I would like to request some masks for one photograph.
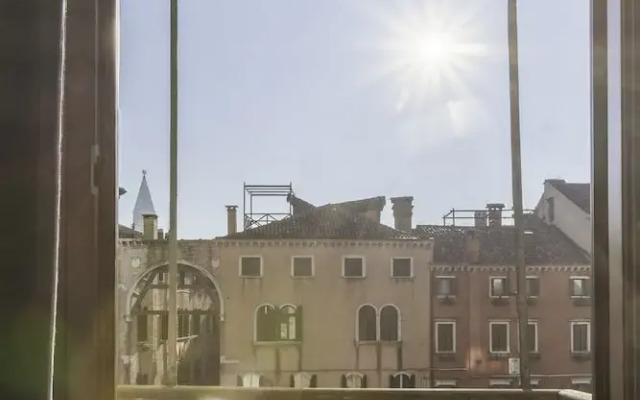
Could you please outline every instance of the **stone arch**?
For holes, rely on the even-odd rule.
[[[182,259],[177,261],[178,266],[182,265],[196,270],[203,276],[210,281],[210,282],[214,287],[217,295],[217,299],[219,310],[219,321],[224,321],[225,315],[225,307],[224,298],[219,284],[213,274],[202,267]],[[131,318],[131,312],[133,295],[136,289],[145,277],[157,270],[168,266],[168,262],[161,262],[145,269],[145,271],[137,277],[127,291],[126,304],[126,319]]]

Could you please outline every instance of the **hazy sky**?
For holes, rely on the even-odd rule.
[[[364,1],[332,0],[179,0],[179,237],[206,238],[225,234],[227,204],[243,204],[243,184],[292,184],[297,195],[317,205],[375,196],[415,196],[414,223],[441,223],[441,215],[452,208],[481,208],[490,201],[512,204],[510,158],[506,0],[368,0]],[[547,177],[588,182],[590,163],[589,1],[581,0],[519,0],[521,119],[525,207],[534,207]],[[120,222],[129,226],[142,169],[148,170],[148,180],[162,228],[168,226],[169,192],[169,0],[123,0],[121,4],[120,135],[120,185],[130,191],[120,199]],[[446,38],[461,53],[437,63],[417,57],[414,39],[426,36]],[[383,220],[392,225],[389,202]]]

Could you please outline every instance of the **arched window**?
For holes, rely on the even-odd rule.
[[[377,341],[377,334],[376,311],[374,307],[370,305],[362,305],[358,311],[358,336],[357,334],[358,341]]]
[[[390,376],[390,383],[389,388],[415,388],[415,375],[404,372],[400,372]]]
[[[290,383],[290,387],[301,388],[317,387],[316,381],[317,380],[316,375],[302,372],[296,373],[291,375]]]
[[[278,311],[271,305],[261,305],[256,311],[255,319],[256,341],[270,341],[277,340],[278,337],[277,332],[277,319]]]
[[[342,387],[347,388],[367,388],[367,382],[366,375],[358,373],[350,373],[342,376]]]
[[[238,375],[237,380],[237,386],[246,387],[261,387],[265,386],[263,377],[259,374],[253,373],[247,373],[242,375]]]
[[[383,341],[399,341],[399,315],[398,311],[396,307],[391,305],[387,305],[382,308],[380,314],[380,339]]]
[[[298,331],[298,323],[297,312],[296,307],[290,305],[286,305],[281,307],[280,312],[279,335],[279,340],[299,340],[297,333]]]

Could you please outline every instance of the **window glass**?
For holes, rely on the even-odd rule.
[[[436,322],[436,333],[437,337],[436,344],[436,351],[440,353],[446,353],[455,352],[455,322]]]
[[[412,277],[411,264],[411,259],[407,258],[394,258],[392,262],[392,273],[393,277]]]
[[[260,257],[241,257],[241,276],[246,277],[261,277],[261,261]]]
[[[363,259],[359,258],[348,257],[344,259],[344,277],[364,277],[364,272]]]
[[[509,324],[506,322],[492,322],[490,325],[490,351],[493,353],[504,353],[509,352]]]
[[[293,277],[310,277],[313,275],[312,258],[310,257],[294,257],[293,262]]]

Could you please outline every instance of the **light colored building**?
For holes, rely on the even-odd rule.
[[[535,209],[535,214],[541,219],[547,223],[557,227],[575,243],[582,249],[591,254],[590,184],[586,183],[569,183],[564,180],[558,179],[550,179],[545,181],[543,193]]]
[[[382,197],[317,207],[292,195],[288,199],[292,207],[291,215],[281,220],[237,233],[237,208],[231,205],[227,211],[229,235],[217,239],[179,241],[179,351],[180,357],[179,382],[248,386],[391,387],[427,387],[430,347],[429,266],[432,255],[432,241],[411,233],[412,197],[392,198],[397,229],[380,224],[380,214],[387,201]],[[166,366],[166,290],[167,250],[166,241],[157,238],[157,216],[144,215],[144,239],[121,239],[118,263],[118,325],[119,383],[161,383]]]

